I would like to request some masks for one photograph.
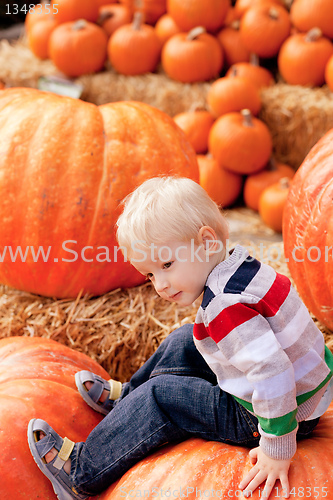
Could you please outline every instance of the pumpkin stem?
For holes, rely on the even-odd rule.
[[[240,20],[234,20],[230,25],[231,28],[235,30],[239,30],[240,28]]]
[[[98,18],[96,23],[101,26],[103,23],[112,17],[114,17],[114,13],[106,10],[103,10],[100,14]]]
[[[257,54],[255,53],[250,53],[250,61],[249,61],[251,65],[255,66],[259,66],[259,58]]]
[[[243,125],[249,127],[253,127],[253,123],[251,111],[248,109],[244,109],[240,111],[240,112],[243,117]]]
[[[275,20],[279,19],[279,13],[277,9],[274,7],[272,7],[270,8],[268,13],[270,18],[274,20]]]
[[[206,29],[204,27],[200,26],[193,28],[187,35],[187,40],[192,40],[196,39],[199,35],[206,33]]]
[[[290,179],[288,177],[284,177],[279,180],[280,188],[284,190],[290,188]]]
[[[139,31],[141,28],[143,21],[143,13],[138,11],[136,12],[135,12],[133,16],[132,29],[136,31]]]
[[[72,30],[74,31],[78,31],[86,28],[87,24],[87,21],[84,19],[78,19],[77,22],[76,20],[72,26]]]
[[[316,27],[315,27],[308,31],[305,37],[305,41],[308,42],[313,42],[317,40],[322,36],[322,32],[320,28]]]

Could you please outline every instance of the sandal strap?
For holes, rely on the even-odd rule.
[[[73,450],[75,443],[66,437],[63,438],[63,443],[60,449],[56,458],[53,463],[53,465],[56,469],[60,470],[69,458]]]
[[[105,385],[104,381],[99,380],[96,375],[96,377],[94,381],[93,379],[93,384],[91,388],[89,389],[88,394],[91,399],[95,402],[98,402],[102,394],[104,389],[108,390],[108,389]]]
[[[41,439],[35,443],[35,445],[40,456],[44,458],[47,453],[57,446],[57,441],[53,435],[51,434],[47,434],[49,435],[46,435]]]
[[[120,397],[122,390],[122,383],[119,381],[115,381],[117,380],[110,379],[109,382],[110,386],[110,390],[109,399],[114,401]]]

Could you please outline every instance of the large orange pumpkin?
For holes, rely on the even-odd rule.
[[[308,308],[319,320],[329,328],[333,330],[333,260],[332,256],[333,236],[333,206],[332,202],[333,196],[333,128],[313,147],[296,173],[292,182],[284,213],[283,228],[283,234],[285,253],[291,275],[294,280],[299,293]]]
[[[75,441],[84,440],[101,419],[101,415],[93,411],[83,400],[74,386],[74,373],[82,369],[91,370],[105,378],[109,375],[96,363],[88,357],[51,340],[38,338],[14,337],[0,340],[0,443],[1,449],[0,462],[1,470],[0,499],[31,500],[39,498],[45,500],[56,500],[51,484],[37,467],[28,447],[26,432],[29,419],[36,417],[45,419],[61,434]],[[238,487],[240,480],[251,467],[247,448],[193,438],[183,442],[161,448],[138,463],[95,499],[102,500],[119,500],[123,498],[188,498],[192,500],[199,498],[238,498],[243,496]],[[333,478],[330,461],[333,451],[333,405],[330,406],[310,438],[300,442],[290,470],[291,497],[297,500],[305,498],[330,498],[329,494],[333,489]],[[282,498],[282,491],[278,482],[271,495],[275,498]],[[257,500],[263,498],[262,489],[258,489],[251,497]]]
[[[206,498],[215,499],[227,499],[244,498],[238,487],[240,480],[250,470],[249,449],[240,447],[194,438],[178,444],[165,447],[140,462],[127,472],[122,478],[97,498],[101,500],[119,500],[123,498],[185,498],[191,500]],[[289,476],[291,492],[290,498],[297,500],[306,498],[331,499],[331,493],[333,489],[333,477],[331,463],[333,452],[333,403],[326,413],[321,419],[311,438],[299,442],[297,451],[292,461]],[[270,496],[270,500],[284,498],[280,482],[276,484]],[[264,498],[263,485],[249,497],[256,500]]]
[[[145,179],[161,174],[185,176],[200,181],[195,152],[184,134],[170,116],[146,104],[135,102],[111,103],[97,107],[93,104],[32,89],[12,88],[0,92],[0,173],[1,177],[0,192],[0,254],[0,282],[19,289],[53,297],[74,297],[81,291],[94,295],[99,295],[117,287],[129,287],[142,283],[144,278],[128,263],[124,262],[116,243],[113,226],[120,212],[119,202]]]
[[[51,424],[60,434],[65,435],[75,441],[83,441],[103,417],[88,407],[79,394],[75,386],[74,375],[79,370],[93,370],[105,379],[109,375],[98,364],[88,357],[52,340],[40,338],[18,337],[0,339],[0,466],[1,470],[0,499],[7,500],[11,498],[18,500],[33,499],[56,500],[51,484],[38,469],[30,452],[27,440],[27,426],[31,418],[42,418]]]

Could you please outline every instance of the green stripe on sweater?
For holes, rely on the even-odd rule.
[[[264,432],[277,436],[281,436],[289,433],[293,431],[297,426],[296,418],[297,409],[292,411],[287,414],[280,417],[270,419],[261,417],[255,414],[252,404],[235,396],[233,397],[243,406],[257,417],[261,427]]]

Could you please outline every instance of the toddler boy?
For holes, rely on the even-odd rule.
[[[124,387],[119,398],[110,405],[103,420],[92,432],[85,443],[68,444],[44,421],[34,419],[29,426],[29,445],[38,465],[52,483],[59,499],[80,498],[102,491],[135,463],[162,444],[194,436],[253,447],[250,454],[253,467],[239,485],[246,496],[264,482],[267,498],[279,478],[285,497],[289,496],[288,470],[296,448],[296,438],[308,437],[333,399],[331,389],[333,357],[304,305],[286,277],[275,272],[273,268],[250,257],[246,250],[238,245],[226,255],[228,231],[225,219],[217,206],[197,183],[186,178],[162,177],[147,180],[125,199],[123,212],[118,220],[117,237],[123,252],[137,270],[149,278],[160,297],[183,306],[190,305],[203,294],[194,326],[186,325],[172,333],[153,355]],[[85,395],[84,379],[79,387],[87,402],[94,397],[94,386],[101,385],[96,404],[104,389],[110,390],[110,383],[98,380],[92,375],[92,392]]]

